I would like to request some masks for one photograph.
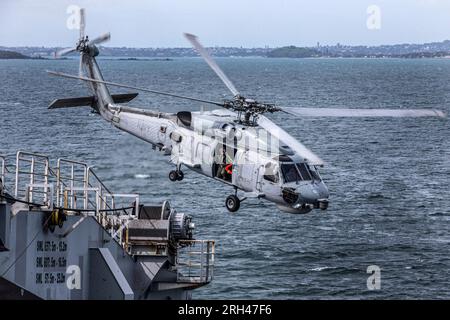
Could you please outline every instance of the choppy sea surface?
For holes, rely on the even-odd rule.
[[[214,282],[193,292],[193,299],[225,298],[302,299],[349,299],[450,298],[450,164],[449,119],[380,119],[296,118],[279,114],[271,117],[327,162],[321,173],[331,192],[329,210],[302,216],[279,212],[274,205],[258,200],[245,201],[237,213],[229,214],[224,205],[225,197],[232,192],[230,188],[189,171],[182,182],[173,183],[168,180],[169,159],[152,150],[150,145],[116,129],[85,108],[48,110],[47,105],[55,98],[88,95],[86,87],[77,81],[50,77],[44,71],[48,69],[77,74],[78,61],[0,60],[0,153],[13,154],[19,149],[35,151],[57,157],[79,158],[93,165],[98,175],[116,192],[141,193],[143,202],[160,202],[168,198],[178,210],[192,214],[196,224],[196,237],[217,240],[217,250]],[[279,103],[286,106],[400,108],[435,108],[450,112],[450,60],[440,59],[410,60],[382,59],[303,59],[224,58],[217,60],[242,93],[260,100]],[[230,97],[225,87],[200,59],[189,58],[170,61],[128,61],[98,60],[106,80],[213,100]],[[201,109],[198,104],[142,93],[129,105],[171,112]],[[381,290],[368,290],[366,283],[370,264],[381,267]]]

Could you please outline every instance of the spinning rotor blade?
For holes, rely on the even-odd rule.
[[[321,159],[306,147],[291,136],[285,131],[278,126],[263,115],[259,115],[257,119],[257,123],[267,131],[271,135],[275,137],[280,141],[288,145],[291,149],[302,157],[308,164],[313,165],[323,166],[324,164],[323,160]]]
[[[94,39],[89,41],[89,45],[90,44],[94,45],[102,43],[110,40],[111,36],[112,35],[108,32]]]
[[[80,17],[79,15],[80,22],[79,26],[80,36],[80,40],[84,39],[85,35],[85,12],[84,8],[81,8],[79,12]]]
[[[77,48],[68,48],[60,50],[55,53],[55,58],[59,58],[60,57],[71,53],[77,51]]]
[[[188,100],[194,101],[211,104],[223,107],[224,105],[223,103],[211,101],[190,97],[175,94],[164,92],[152,90],[144,88],[131,86],[112,82],[104,81],[99,80],[85,77],[76,76],[58,72],[49,71],[45,71],[51,75],[63,77],[71,79],[75,79],[82,80],[88,82],[100,83],[112,86],[130,89],[157,94],[167,96]]]
[[[240,95],[239,91],[235,87],[231,81],[216,63],[206,50],[199,42],[197,37],[191,34],[185,33],[184,35],[187,39],[198,52],[204,59],[211,68],[217,75],[232,93],[235,97]]]
[[[283,107],[281,111],[294,115],[304,117],[446,117],[446,115],[443,111],[432,109],[361,109],[339,108],[297,108]]]

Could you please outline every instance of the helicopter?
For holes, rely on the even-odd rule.
[[[55,53],[56,58],[75,52],[80,52],[79,76],[59,72],[47,71],[50,75],[85,81],[92,92],[93,96],[61,99],[56,99],[49,105],[49,109],[89,106],[104,119],[116,127],[147,142],[167,156],[176,168],[168,173],[169,179],[174,182],[183,180],[185,174],[180,170],[184,167],[232,187],[235,191],[226,198],[225,206],[231,213],[239,210],[241,202],[248,198],[264,199],[275,204],[281,211],[298,214],[308,213],[315,209],[327,210],[329,203],[329,191],[319,172],[319,168],[324,166],[323,160],[264,115],[280,112],[299,117],[444,117],[445,113],[439,110],[425,109],[364,109],[284,107],[247,98],[241,94],[194,35],[184,34],[186,38],[230,91],[233,97],[219,102],[117,83],[104,80],[96,59],[99,54],[98,45],[110,39],[109,32],[91,40],[85,34],[85,11],[80,9],[80,32],[79,39],[75,47],[61,50]],[[134,99],[139,93],[111,94],[108,87],[117,87],[193,101],[216,106],[221,108],[208,111],[182,111],[175,113],[166,113],[147,109],[130,107],[125,104]]]

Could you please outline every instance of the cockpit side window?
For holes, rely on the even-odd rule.
[[[311,175],[313,179],[314,180],[321,181],[321,178],[318,172],[316,167],[312,167],[312,168],[308,165],[306,163],[307,168],[308,168]]]
[[[312,180],[309,169],[305,163],[297,163],[296,165],[301,175],[302,179],[302,180],[309,181],[307,180]]]
[[[281,166],[281,170],[283,174],[284,180],[286,182],[295,182],[300,181],[302,180],[301,176],[300,176],[296,166],[294,163],[282,163]]]
[[[267,163],[265,166],[264,179],[274,183],[278,183],[279,181],[279,173],[277,167],[272,163]]]

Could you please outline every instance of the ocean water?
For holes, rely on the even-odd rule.
[[[169,159],[152,150],[150,145],[115,129],[85,108],[47,110],[47,105],[56,98],[86,95],[88,91],[81,82],[47,76],[46,69],[76,74],[78,65],[76,60],[54,61],[0,61],[0,153],[11,154],[19,149],[40,152],[56,157],[79,158],[93,165],[98,175],[116,192],[140,193],[143,202],[159,202],[169,198],[178,211],[192,213],[196,226],[196,237],[218,241],[214,282],[193,292],[193,299],[225,298],[276,299],[351,299],[450,298],[450,164],[449,119],[371,119],[295,118],[281,114],[272,115],[273,119],[327,162],[321,173],[331,192],[329,211],[297,216],[279,212],[273,204],[257,200],[246,200],[237,213],[230,214],[224,206],[225,199],[233,189],[186,170],[183,182],[172,183],[168,179]],[[435,108],[450,112],[450,60],[440,59],[412,60],[380,59],[304,59],[223,58],[217,60],[240,91],[250,97],[287,106],[336,107]],[[168,61],[126,61],[98,60],[107,80],[214,100],[230,97],[225,87],[199,58]],[[141,93],[130,105],[170,112],[200,109],[199,104]],[[381,289],[367,290],[367,268],[370,264],[381,267]],[[111,89],[117,93],[125,90]]]

